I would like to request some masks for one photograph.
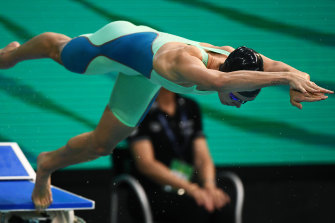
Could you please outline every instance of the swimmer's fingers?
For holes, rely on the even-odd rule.
[[[324,100],[328,98],[328,96],[313,96],[311,97],[306,97],[300,102],[314,102]]]
[[[321,87],[317,86],[314,82],[308,81],[306,82],[302,84],[301,84],[300,88],[302,88],[299,90],[307,96],[310,94],[317,93],[321,93],[322,89]]]
[[[311,90],[307,90],[310,92],[316,93],[317,92],[322,93],[333,94],[334,92],[330,90],[323,88],[319,86],[313,82],[309,82],[308,84]]]
[[[301,101],[302,102],[314,102],[324,100],[328,98],[328,96],[327,96],[322,93],[308,93],[304,94],[298,91],[291,89],[290,92],[290,101],[292,105],[300,109],[302,109]]]
[[[316,84],[308,79],[299,77],[300,76],[295,76],[294,78],[290,80],[289,84],[291,88],[301,92],[302,93],[306,95],[309,93],[322,93],[333,94],[334,92],[332,91],[321,87]]]
[[[309,94],[299,95],[298,94],[297,101],[302,102],[313,102],[327,99],[329,97],[323,94],[325,93],[307,93]]]
[[[302,104],[296,101],[291,100],[291,104],[296,107],[300,109],[302,109],[303,105],[302,107]]]

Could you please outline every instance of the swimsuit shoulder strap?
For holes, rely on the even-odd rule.
[[[208,47],[202,46],[199,44],[198,46],[202,48],[203,49],[213,52],[220,54],[223,54],[229,56],[230,52],[227,51],[222,49]]]
[[[197,43],[195,46],[201,51],[202,55],[202,61],[207,68],[208,60],[208,53],[204,50],[206,50],[217,53],[221,54],[225,54],[225,55],[229,56],[230,53],[227,51],[222,49],[207,47],[201,46],[200,43]]]

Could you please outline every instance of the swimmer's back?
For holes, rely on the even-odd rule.
[[[66,68],[73,72],[85,74],[98,74],[112,72],[121,72],[128,75],[140,75],[145,77],[155,84],[162,86],[174,92],[179,93],[207,94],[213,92],[198,91],[195,86],[189,87],[185,87],[174,83],[164,78],[153,69],[153,59],[158,50],[166,43],[177,42],[195,46],[201,51],[203,64],[207,65],[208,55],[198,42],[190,40],[174,35],[158,31],[146,26],[137,26],[129,22],[123,21],[116,21],[108,24],[100,29],[96,33],[82,35],[70,41],[64,48],[61,55],[62,62]]]

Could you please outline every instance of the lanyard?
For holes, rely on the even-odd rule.
[[[179,143],[177,143],[177,139],[168,122],[166,118],[163,114],[159,114],[158,117],[159,121],[160,121],[167,136],[172,145],[173,149],[179,156],[179,158],[183,158],[184,151],[187,144],[189,140],[189,135],[186,134],[184,138],[184,142],[182,145]],[[181,123],[182,121],[181,127],[183,131],[183,127],[187,121],[187,117],[185,111],[184,112],[181,108]]]

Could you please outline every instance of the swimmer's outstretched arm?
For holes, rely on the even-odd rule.
[[[300,71],[285,63],[280,61],[273,60],[263,55],[261,55],[261,56],[263,60],[264,71],[269,72],[288,72],[305,73],[301,71]],[[305,76],[308,77],[310,76]]]
[[[303,93],[334,93],[331,91],[320,87],[309,80],[309,75],[303,72],[289,71],[270,72],[268,71],[255,71],[243,70],[231,72],[222,72],[217,70],[207,69],[198,58],[187,55],[180,55],[171,69],[173,70],[175,76],[179,78],[181,82],[191,82],[207,90],[211,90],[220,92],[249,91],[265,87],[277,85],[288,85],[292,88]]]
[[[300,109],[302,109],[303,106],[302,106],[301,102],[313,102],[327,99],[329,97],[324,94],[325,92],[319,93],[315,93],[311,94],[311,93],[306,94],[302,94],[302,93],[291,88],[290,91],[290,101],[292,105]],[[263,60],[264,68],[265,71],[272,72],[279,72],[281,71],[283,72],[287,72],[304,73],[300,71],[285,63],[280,61],[276,61],[266,57],[263,55],[261,55]],[[310,78],[309,75],[306,75],[307,78]],[[326,93],[330,93],[331,92],[326,92]]]
[[[302,109],[303,106],[302,106],[301,102],[314,102],[324,100],[328,98],[328,96],[327,96],[322,93],[318,93],[310,94],[311,93],[306,94],[302,94],[301,92],[291,89],[290,92],[290,103],[294,106],[300,109]]]

